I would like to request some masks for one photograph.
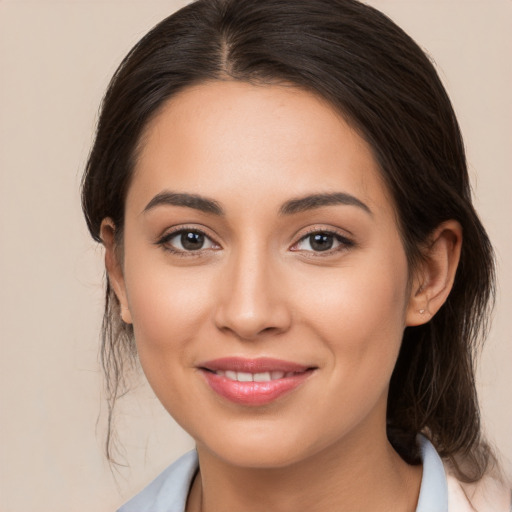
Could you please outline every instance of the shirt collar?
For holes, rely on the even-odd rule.
[[[417,436],[417,440],[420,446],[423,465],[423,473],[418,504],[415,512],[448,512],[448,492],[446,475],[442,461],[431,442],[421,434]]]

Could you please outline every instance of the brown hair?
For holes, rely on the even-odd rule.
[[[355,0],[198,0],[159,23],[130,51],[114,75],[104,98],[96,136],[83,179],[83,208],[92,237],[100,242],[100,223],[106,216],[113,219],[120,242],[122,236],[125,198],[144,127],[166,101],[183,88],[209,80],[229,79],[257,83],[290,83],[326,99],[370,144],[395,204],[403,242],[411,269],[421,257],[420,247],[439,224],[451,218],[461,223],[465,237],[453,290],[442,308],[428,324],[406,329],[396,367],[391,378],[387,417],[388,438],[406,462],[419,463],[415,436],[420,432],[427,434],[442,457],[450,459],[462,479],[475,482],[484,474],[493,455],[482,439],[475,385],[475,359],[494,297],[494,263],[492,247],[472,205],[463,141],[451,103],[431,62],[415,42],[382,13]],[[107,453],[110,459],[110,422],[116,398],[125,391],[126,362],[131,364],[136,356],[132,328],[120,320],[119,304],[108,283],[103,328],[102,360],[106,378],[110,411]]]

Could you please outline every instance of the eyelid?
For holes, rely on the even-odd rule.
[[[179,225],[168,229],[156,240],[155,245],[161,246],[165,250],[179,256],[198,256],[210,251],[216,251],[223,248],[213,236],[209,234],[207,229],[193,225]],[[291,252],[298,252],[309,253],[308,256],[316,257],[329,256],[347,250],[357,245],[352,236],[347,236],[346,231],[331,227],[319,226],[313,226],[303,232],[290,248]],[[211,242],[216,247],[203,249],[191,250],[183,250],[168,245],[169,241],[183,232],[193,232],[201,234]],[[339,246],[323,251],[319,251],[299,249],[294,249],[298,244],[313,234],[325,234],[333,236],[339,242]]]
[[[217,250],[221,248],[220,244],[209,234],[207,232],[204,228],[190,225],[179,225],[165,231],[163,235],[159,236],[154,245],[160,246],[165,250],[180,256],[196,256],[201,255],[208,251]],[[215,248],[200,249],[192,251],[183,250],[167,245],[169,241],[184,232],[190,232],[199,233],[209,240],[212,244],[216,246]]]
[[[347,236],[345,231],[330,227],[329,228],[318,226],[310,227],[304,234],[303,232],[296,242],[294,242],[290,249],[295,252],[299,252],[310,253],[314,257],[331,256],[336,253],[349,249],[357,245],[352,237]],[[313,234],[324,234],[331,235],[337,239],[340,244],[338,247],[328,249],[324,251],[320,251],[297,249],[292,249],[301,242]]]

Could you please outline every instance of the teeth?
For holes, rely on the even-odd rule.
[[[255,382],[259,382],[270,381],[271,379],[271,374],[268,372],[265,372],[261,373],[256,373],[253,375],[253,379]]]
[[[220,376],[226,377],[227,379],[242,382],[249,382],[253,381],[258,382],[265,382],[284,378],[293,376],[296,372],[288,372],[278,371],[266,372],[254,373],[254,374],[247,372],[237,372],[229,370],[223,371],[219,370],[214,373]]]
[[[244,372],[237,372],[237,380],[241,382],[249,382],[253,381],[253,374]]]

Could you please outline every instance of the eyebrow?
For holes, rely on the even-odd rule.
[[[305,197],[293,199],[284,203],[280,210],[280,214],[285,215],[290,215],[326,206],[339,205],[347,205],[359,207],[367,213],[373,216],[372,212],[368,206],[356,197],[346,193],[339,192],[335,193],[323,193],[305,196]]]
[[[144,209],[143,214],[158,206],[164,205],[179,206],[191,208],[204,212],[221,216],[225,214],[218,202],[214,200],[194,194],[168,192],[170,191],[165,191],[154,196]]]
[[[357,206],[372,216],[372,212],[368,206],[356,197],[346,193],[338,192],[336,193],[323,193],[310,195],[299,198],[291,199],[282,205],[279,211],[280,215],[291,215],[326,206],[339,205]],[[152,198],[143,211],[143,214],[159,206],[165,205],[186,207],[198,210],[204,212],[220,216],[224,216],[224,211],[217,201],[196,194],[169,192],[171,191],[163,191]]]

